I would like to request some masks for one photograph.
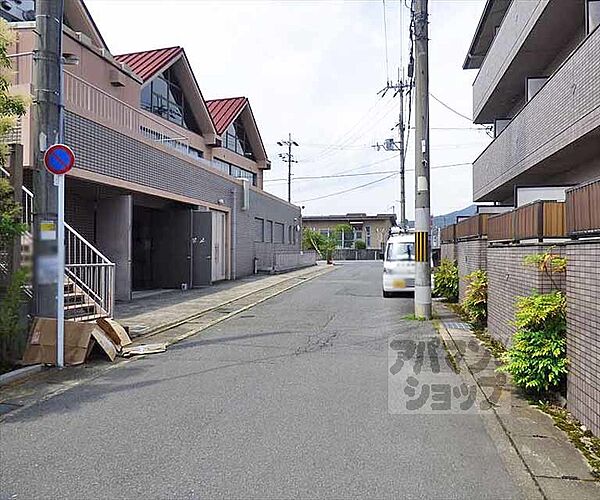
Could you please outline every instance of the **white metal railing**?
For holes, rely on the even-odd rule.
[[[114,311],[115,265],[69,225],[65,223],[65,273],[95,306],[95,315],[112,317]]]
[[[85,305],[94,306],[94,313],[83,316],[77,316],[77,319],[85,319],[93,317],[105,316],[112,317],[114,311],[115,265],[74,229],[69,224],[65,223],[65,274],[84,296]],[[22,220],[27,229],[24,238],[32,242],[33,224],[33,193],[26,187],[22,186],[23,197],[22,201]],[[10,173],[0,165],[0,177],[10,177]]]

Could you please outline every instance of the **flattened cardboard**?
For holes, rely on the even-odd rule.
[[[92,333],[93,340],[95,340],[103,351],[107,354],[111,362],[116,358],[117,354],[117,346],[113,342],[109,336],[99,327],[97,325],[93,325],[94,327]]]
[[[166,343],[156,343],[154,344],[143,344],[131,347],[127,347],[123,349],[122,356],[125,357],[129,357],[135,355],[139,355],[152,354],[164,352],[168,349]]]
[[[132,343],[130,338],[125,330],[120,324],[115,321],[111,319],[106,318],[102,318],[97,320],[97,324],[110,338],[115,345],[119,348],[126,346]]]
[[[56,364],[56,329],[57,323],[56,319],[50,318],[37,318],[33,324],[28,343],[23,358],[23,364],[27,365],[36,364]],[[66,365],[76,365],[81,364],[85,361],[92,333],[96,325],[92,324],[70,321],[65,321],[64,325],[65,341],[64,361]]]

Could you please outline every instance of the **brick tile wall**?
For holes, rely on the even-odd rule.
[[[505,345],[510,345],[515,329],[510,323],[514,318],[516,301],[518,297],[528,295],[536,290],[543,294],[555,288],[552,282],[546,274],[538,271],[535,267],[523,264],[524,258],[528,255],[543,253],[547,251],[548,245],[512,245],[508,246],[490,246],[487,250],[488,294],[488,333]],[[557,289],[565,290],[565,274],[556,274],[552,276]],[[556,246],[551,252],[561,255],[564,253],[564,247]]]
[[[600,241],[585,243],[574,243],[566,246],[566,255],[568,260],[566,281],[567,299],[567,352],[570,362],[568,381],[568,408],[579,420],[597,436],[600,436]]]
[[[259,217],[284,224],[287,242],[288,227],[302,223],[300,209],[262,193],[251,190],[249,210],[242,211],[242,190],[239,184],[211,172],[194,163],[185,161],[162,150],[133,139],[78,115],[67,112],[65,122],[65,134],[67,142],[74,148],[79,168],[106,175],[127,181],[216,204],[222,199],[225,205],[233,209],[233,220],[236,246],[234,268],[236,278],[253,273],[254,245],[254,218]],[[300,235],[296,233],[295,243],[283,245],[286,250],[300,250]],[[89,228],[82,219],[78,222],[89,233]],[[76,223],[75,214],[71,212],[67,217]]]
[[[453,261],[455,261],[457,257],[456,252],[456,244],[452,243],[443,243],[441,246],[441,259],[445,259]]]
[[[458,264],[459,278],[459,300],[462,301],[465,295],[467,284],[465,277],[472,272],[481,269],[486,270],[487,266],[487,240],[483,239],[472,239],[474,240],[461,241],[456,244],[456,259]]]

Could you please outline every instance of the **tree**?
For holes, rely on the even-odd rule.
[[[21,311],[23,300],[23,287],[27,281],[28,271],[22,268],[15,271],[9,278],[7,287],[0,300],[0,366],[0,370],[7,368],[20,356],[20,352],[24,342],[23,334],[24,328]],[[12,94],[10,78],[11,70],[11,61],[8,55],[8,49],[15,40],[15,34],[6,21],[0,19],[0,163],[5,166],[8,153],[8,148],[4,140],[15,125],[18,118],[24,115],[29,101],[27,97]],[[22,223],[21,210],[20,204],[15,200],[14,191],[9,181],[4,178],[0,178],[0,244],[3,251],[25,232],[25,227]]]
[[[333,230],[329,232],[329,235],[322,234],[318,231],[308,228],[304,228],[303,233],[303,249],[308,250],[315,250],[321,257],[329,263],[332,263],[333,253],[340,243],[343,233],[347,234],[353,228],[348,224],[340,224],[335,226]]]

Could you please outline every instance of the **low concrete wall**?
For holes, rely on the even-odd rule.
[[[354,249],[336,249],[333,254],[333,260],[381,260],[383,257],[382,251],[378,249],[364,249],[360,250]]]
[[[574,242],[566,246],[567,268],[566,284],[567,302],[567,354],[570,361],[568,379],[568,408],[573,414],[578,419],[597,436],[600,436],[600,239],[595,241]]]
[[[472,239],[456,243],[456,260],[458,265],[459,279],[459,300],[462,301],[465,295],[467,284],[465,277],[469,274],[479,269],[487,270],[487,239]]]
[[[278,272],[312,266],[316,265],[317,255],[316,251],[305,251],[300,253],[296,252],[276,253],[274,257],[274,271]]]
[[[516,302],[518,297],[528,295],[535,291],[542,293],[549,292],[554,289],[565,290],[565,274],[554,274],[551,281],[546,273],[541,272],[533,266],[524,264],[524,258],[529,255],[545,253],[551,245],[533,244],[535,245],[513,245],[491,246],[487,248],[488,296],[488,331],[490,335],[501,342],[506,346],[510,345],[515,329],[511,323],[514,319]],[[561,255],[564,253],[564,247],[556,246],[551,252]]]

